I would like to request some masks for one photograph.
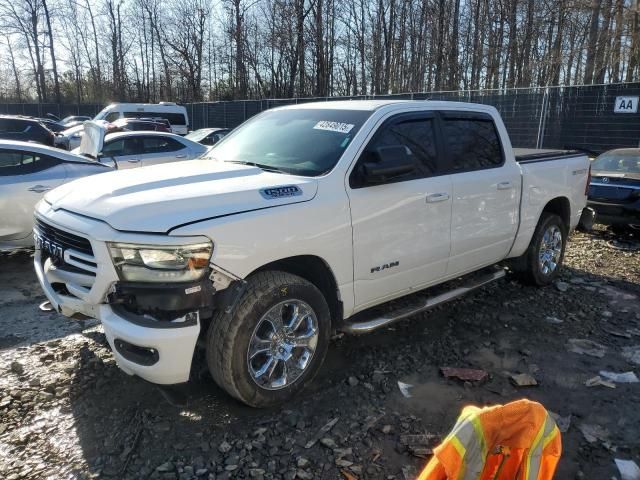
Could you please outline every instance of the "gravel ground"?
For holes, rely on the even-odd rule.
[[[591,234],[576,233],[571,237],[560,283],[542,290],[504,280],[463,299],[369,336],[335,338],[320,376],[299,398],[283,409],[257,410],[242,406],[225,395],[207,375],[180,388],[162,389],[121,372],[116,366],[99,325],[93,322],[78,323],[37,309],[43,299],[26,253],[0,257],[0,479],[128,478],[177,479],[275,478],[292,479],[412,478],[427,461],[430,450],[449,430],[464,404],[490,405],[525,397],[541,402],[562,417],[564,451],[556,478],[610,478],[617,475],[613,458],[640,459],[640,384],[586,387],[585,382],[602,370],[640,373],[640,352],[633,358],[633,346],[640,346],[640,251],[628,251],[607,232],[599,229]],[[485,369],[490,377],[482,383],[465,383],[443,377],[439,369],[446,366]],[[594,356],[570,352],[568,346],[586,346],[569,338],[596,341]],[[530,374],[539,385],[516,388],[509,376],[518,373]],[[408,384],[409,399],[402,394],[397,382]]]

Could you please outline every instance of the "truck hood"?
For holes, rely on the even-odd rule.
[[[311,200],[317,192],[317,181],[312,178],[263,171],[257,167],[221,162],[209,158],[105,173],[76,180],[50,191],[44,198],[55,210],[61,209],[106,222],[116,230],[156,233],[165,233],[177,226],[217,217]]]

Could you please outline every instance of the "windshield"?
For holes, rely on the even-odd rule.
[[[184,137],[195,142],[199,142],[203,139],[210,133],[213,131],[209,129],[199,129],[188,134]]]
[[[211,156],[219,160],[253,164],[261,167],[303,176],[318,176],[329,172],[336,164],[356,133],[372,112],[368,111],[348,110],[314,109],[299,109],[267,111],[247,122],[224,138],[211,152]]]
[[[102,120],[112,109],[113,105],[109,105],[102,110],[95,116],[93,120]]]
[[[624,173],[629,173],[640,174],[640,151],[636,152],[624,151],[610,151],[599,156],[592,164],[592,171],[602,171]]]

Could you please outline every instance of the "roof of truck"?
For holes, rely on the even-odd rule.
[[[380,108],[391,105],[418,105],[426,107],[441,109],[451,108],[454,109],[475,109],[485,111],[492,109],[492,107],[482,104],[476,104],[467,102],[418,100],[401,99],[399,100],[347,100],[303,103],[278,107],[275,109],[336,109],[353,110],[374,111]]]

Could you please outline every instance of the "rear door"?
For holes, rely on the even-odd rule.
[[[153,136],[140,136],[141,146],[140,158],[142,166],[154,165],[189,159],[191,154],[190,150],[183,144],[174,138],[159,135]]]
[[[36,204],[44,195],[48,191],[64,183],[66,176],[64,164],[61,160],[51,156],[34,153],[8,149],[0,149],[0,242],[9,242],[26,238],[32,234],[34,210]]]
[[[450,230],[452,185],[449,176],[442,174],[442,166],[438,152],[435,117],[432,113],[404,114],[393,116],[380,127],[365,149],[350,175],[348,193],[352,218],[354,270],[355,309],[360,310],[428,284],[434,283],[445,275],[450,245]],[[361,169],[364,162],[370,161],[371,154],[376,148],[403,146],[415,164],[414,172],[373,185],[365,183]]]
[[[453,184],[453,202],[451,224],[451,253],[447,270],[448,275],[468,272],[504,259],[510,249],[517,231],[521,184],[521,172],[513,160],[507,162],[498,131],[490,114],[452,111],[442,111],[439,116],[445,155]]]

